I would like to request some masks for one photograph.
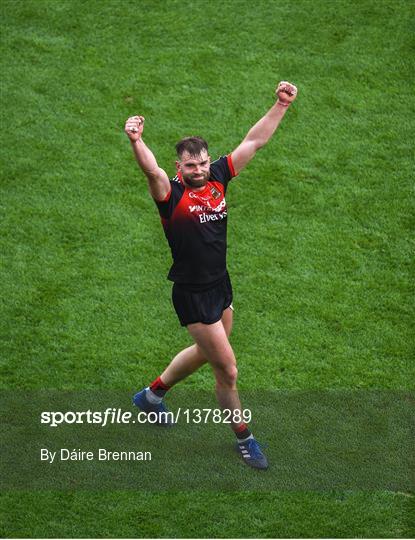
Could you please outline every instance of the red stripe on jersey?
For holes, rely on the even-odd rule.
[[[237,175],[237,173],[236,173],[233,165],[231,153],[226,156],[227,160],[228,166],[230,170],[232,177],[238,176]]]
[[[172,190],[170,185],[170,190],[166,196],[165,198],[160,201],[157,202],[167,202],[170,198],[172,191]]]

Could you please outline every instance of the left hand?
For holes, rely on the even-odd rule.
[[[276,94],[278,101],[287,106],[295,100],[297,93],[297,87],[290,83],[285,81],[281,81],[278,86],[276,90]]]

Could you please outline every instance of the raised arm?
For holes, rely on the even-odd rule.
[[[254,156],[257,151],[267,143],[277,128],[291,103],[293,102],[297,94],[297,88],[292,84],[284,81],[280,82],[276,90],[277,101],[265,115],[251,128],[242,142],[232,153],[232,162],[237,175],[249,162]]]
[[[149,190],[153,198],[158,201],[164,200],[170,191],[170,184],[168,176],[165,171],[158,166],[156,159],[151,150],[147,147],[142,138],[145,120],[143,116],[132,116],[126,121],[125,128],[125,132],[130,140],[137,163],[147,178]]]

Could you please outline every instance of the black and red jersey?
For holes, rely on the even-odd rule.
[[[181,173],[170,180],[171,190],[164,201],[156,202],[161,218],[165,234],[172,252],[173,263],[167,278],[177,283],[193,285],[202,285],[212,283],[224,277],[226,273],[227,225],[227,207],[225,197],[228,182],[236,175],[232,163],[231,154],[220,158],[210,164],[210,178],[202,191],[196,191],[184,184]]]

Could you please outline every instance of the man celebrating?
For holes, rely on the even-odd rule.
[[[248,427],[242,420],[242,410],[236,385],[237,379],[236,359],[229,341],[233,321],[232,288],[226,265],[226,248],[227,208],[225,196],[229,181],[241,171],[272,136],[297,93],[296,87],[288,82],[281,82],[276,89],[277,101],[267,113],[251,128],[242,142],[232,153],[211,162],[206,141],[199,137],[187,137],[177,143],[176,148],[178,158],[176,162],[177,174],[171,181],[164,170],[159,167],[153,154],[143,141],[144,116],[130,116],[125,125],[125,131],[130,140],[137,163],[147,178],[149,191],[158,208],[166,236],[172,253],[173,261],[168,277],[174,283],[172,294],[174,307],[182,326],[186,326],[195,343],[177,354],[164,371],[150,386],[137,393],[133,399],[134,404],[146,412],[156,412],[159,416],[159,425],[166,426],[172,425],[166,416],[160,413],[168,411],[163,402],[166,392],[175,384],[195,371],[207,362],[211,365],[216,381],[216,395],[221,408],[232,411],[231,426],[237,438],[236,447],[246,464],[263,470],[268,467],[267,459]]]

